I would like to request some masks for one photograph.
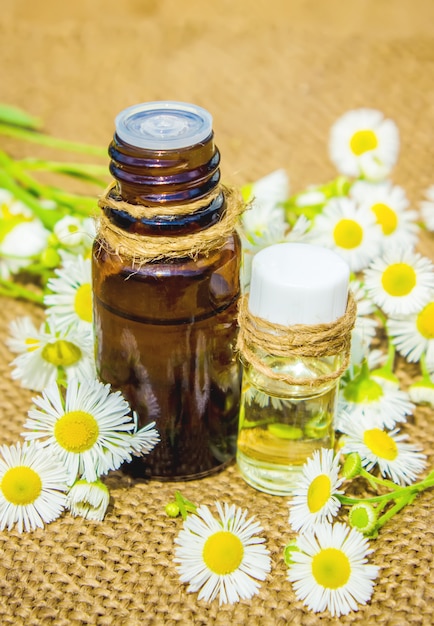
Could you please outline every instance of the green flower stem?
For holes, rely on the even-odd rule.
[[[183,497],[180,491],[175,491],[175,501],[179,508],[180,513],[184,521],[187,517],[188,513],[194,513],[197,508],[195,504]]]
[[[19,185],[15,181],[6,170],[0,168],[0,187],[4,188],[11,192],[15,198],[27,205],[47,229],[53,230],[55,224],[64,214],[57,211],[44,209],[33,195]]]
[[[0,134],[11,137],[24,140],[46,146],[51,148],[55,148],[67,151],[77,152],[95,156],[107,158],[107,149],[78,142],[65,140],[50,136],[45,134],[32,131],[21,127],[9,126],[10,125],[0,123]]]
[[[400,498],[405,497],[409,494],[418,495],[416,494],[434,486],[434,470],[423,480],[404,487],[399,487],[395,490],[385,494],[366,498],[352,498],[347,496],[339,495],[335,496],[340,500],[341,504],[348,505],[356,504],[361,502],[380,503],[388,502],[392,500],[398,501]]]
[[[426,361],[426,356],[427,355],[423,354],[420,359],[420,363],[421,373],[423,377],[423,380],[431,384],[430,372],[427,366]]]
[[[62,191],[50,186],[44,185],[40,183],[25,171],[20,162],[11,160],[5,153],[0,152],[0,163],[5,169],[6,173],[10,175],[12,183],[15,183],[15,191],[14,196],[18,194],[17,187],[28,194],[27,199],[22,201],[29,205],[37,216],[44,224],[47,217],[45,213],[53,214],[56,216],[53,226],[65,213],[50,209],[45,209],[35,200],[35,196],[39,196],[45,200],[51,200],[60,205],[64,205],[68,210],[68,212],[73,211],[84,216],[89,216],[96,212],[96,199],[91,196],[77,195]],[[38,204],[38,211],[45,211],[44,215],[36,213],[37,210],[34,205],[30,205],[31,199]],[[48,228],[52,229],[51,222]]]
[[[377,375],[381,377],[392,381],[398,383],[399,381],[394,372],[394,368],[396,349],[394,344],[389,339],[388,344],[388,354],[386,362],[383,366],[372,371],[371,374],[373,376]]]
[[[375,528],[377,531],[391,518],[408,504],[410,504],[416,497],[417,493],[410,493],[407,497],[403,497],[396,501],[395,505],[392,507],[377,520]]]
[[[43,295],[28,289],[21,285],[13,282],[2,279],[0,279],[0,295],[11,297],[17,299],[24,299],[31,302],[41,305],[43,304]]]
[[[25,169],[32,170],[40,170],[72,176],[80,178],[103,187],[108,185],[109,170],[106,166],[94,164],[85,164],[66,162],[61,162],[31,158],[28,158],[15,161]]]
[[[371,485],[371,486],[376,487],[376,485],[386,486],[394,491],[400,489],[400,486],[393,482],[386,479],[381,478],[374,476],[363,468],[361,468],[359,475],[365,478]]]

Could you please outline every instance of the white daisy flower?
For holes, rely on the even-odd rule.
[[[376,335],[378,324],[377,320],[369,317],[374,311],[374,306],[367,296],[366,290],[360,281],[353,280],[350,285],[350,289],[357,303],[357,314],[355,324],[352,331],[351,344],[351,357],[350,361],[352,365],[357,365],[361,363],[371,351],[369,349],[372,341]]]
[[[242,271],[243,283],[246,287],[250,281],[251,265],[253,257],[260,249],[269,245],[283,241],[289,226],[286,221],[283,206],[278,206],[288,198],[288,179],[284,170],[278,170],[256,181],[253,185],[244,188],[243,195],[248,207],[241,217],[241,227],[240,231],[243,249],[243,266]]]
[[[416,382],[409,386],[409,395],[412,401],[418,404],[427,404],[434,408],[434,383],[427,377],[422,380]]]
[[[397,160],[399,149],[399,134],[396,124],[391,120],[385,119],[380,111],[369,109],[350,110],[339,118],[331,128],[329,145],[330,157],[340,173],[353,177],[359,177],[374,181],[383,180],[387,177]]]
[[[406,422],[406,416],[412,414],[414,407],[407,393],[399,388],[398,384],[381,376],[377,376],[371,372],[366,375],[358,376],[346,383],[341,389],[338,404],[338,414],[346,413],[353,419],[363,421],[366,411],[376,418],[376,425],[380,428],[393,428],[397,422]],[[336,428],[340,430],[340,422],[337,418]]]
[[[289,523],[294,530],[304,532],[325,521],[330,522],[336,515],[341,505],[336,495],[344,493],[338,489],[343,484],[343,479],[338,479],[339,463],[339,457],[334,455],[333,450],[322,448],[315,451],[312,457],[307,460],[302,469],[302,473],[293,490],[290,505]]]
[[[434,231],[434,185],[431,185],[425,192],[426,199],[420,203],[421,215],[426,227],[430,231]]]
[[[374,302],[388,315],[406,315],[415,312],[429,302],[434,286],[434,266],[429,259],[409,249],[392,248],[385,251],[382,256],[374,260],[365,272],[365,283],[367,291]]]
[[[335,250],[349,265],[352,271],[356,272],[367,266],[374,257],[378,255],[382,245],[382,235],[381,228],[376,224],[374,214],[357,208],[355,204],[350,198],[332,198],[321,213],[315,218],[313,226],[309,234],[309,241]]]
[[[55,456],[47,455],[41,445],[37,443],[18,443],[9,447],[4,445],[0,447],[0,530],[11,530],[16,523],[18,532],[29,531],[39,528],[59,517],[64,508],[66,496],[63,492],[67,489],[67,480],[66,471]]]
[[[249,599],[257,593],[260,586],[258,580],[263,581],[270,570],[270,561],[269,552],[264,545],[264,539],[255,535],[263,529],[253,518],[246,520],[247,511],[228,504],[221,505],[218,501],[216,505],[219,515],[219,520],[214,517],[207,506],[199,506],[196,513],[188,516],[181,531],[176,539],[175,561],[182,583],[189,583],[187,591],[192,592],[199,591],[199,598],[210,602],[218,596],[220,605],[226,603],[232,604],[242,599]]]
[[[411,484],[425,467],[425,455],[420,452],[420,448],[408,443],[402,443],[409,437],[404,434],[399,435],[398,429],[388,432],[384,429],[378,427],[377,416],[365,413],[362,419],[353,420],[351,416],[341,416],[339,429],[345,436],[341,453],[346,455],[356,451],[360,456],[364,467],[369,471],[377,465],[382,476],[389,476],[395,483],[403,485]]]
[[[69,491],[66,500],[66,508],[69,509],[73,516],[80,516],[86,519],[90,519],[99,521],[103,520],[108,507],[110,498],[109,491],[106,485],[99,480],[91,482],[81,479],[76,481]]]
[[[44,323],[38,331],[29,321],[15,321],[10,325],[11,337],[7,342],[10,348],[19,354],[12,362],[13,370],[11,375],[13,379],[20,380],[22,386],[37,391],[41,391],[50,383],[65,375],[68,382],[74,378],[87,379],[95,377],[95,363],[93,353],[93,340],[91,334],[85,334],[73,329],[65,331],[60,331],[55,328],[52,322],[47,322],[46,329]]]
[[[423,356],[425,358],[428,369],[434,370],[434,300],[431,293],[431,300],[416,313],[397,319],[391,317],[388,321],[387,326],[388,333],[394,344],[401,355],[405,357],[408,362],[419,362]]]
[[[29,417],[23,426],[29,430],[21,434],[27,440],[41,440],[43,446],[57,455],[68,471],[68,484],[73,484],[79,476],[89,482],[95,482],[99,476],[119,468],[122,463],[132,459],[132,455],[141,451],[148,452],[160,440],[152,422],[142,431],[135,432],[136,424],[129,414],[130,408],[120,392],[110,392],[110,385],[105,385],[97,380],[79,382],[75,378],[69,382],[64,400],[57,384],[51,384],[43,391],[42,396],[32,399],[37,408],[29,410]]]
[[[57,222],[54,227],[54,233],[61,244],[63,246],[67,248],[74,248],[81,245],[83,242],[83,238],[85,235],[81,220],[75,217],[67,215]]]
[[[44,297],[44,304],[48,307],[47,312],[48,317],[53,320],[58,330],[66,330],[72,327],[81,332],[92,332],[92,297],[91,274],[91,261],[78,255],[74,263],[68,263],[64,268],[56,270],[57,277],[49,280],[46,286],[54,293],[48,294]]]
[[[403,188],[394,185],[389,181],[374,184],[363,181],[357,181],[350,190],[350,195],[364,211],[372,211],[383,232],[385,247],[392,245],[408,248],[413,248],[417,241],[419,228],[415,222],[418,216],[416,211],[408,210],[409,202]]]
[[[343,523],[335,523],[334,525],[326,524],[319,525],[312,531],[298,535],[295,549],[291,551],[291,562],[289,566],[288,579],[292,583],[296,595],[311,611],[320,612],[328,609],[333,617],[347,614],[358,609],[358,604],[366,604],[372,595],[375,579],[380,569],[376,566],[368,564],[367,557],[372,551],[366,538],[356,529],[351,529]]]
[[[9,191],[0,188],[0,277],[6,280],[30,264],[32,258],[40,254],[47,245],[49,233],[44,227],[40,220],[34,217],[30,209],[21,202],[16,200]]]

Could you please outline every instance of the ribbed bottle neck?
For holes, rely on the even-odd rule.
[[[109,147],[110,171],[117,184],[117,192],[124,200],[133,204],[160,205],[187,204],[205,197],[214,191],[220,180],[220,154],[214,143],[213,133],[206,140],[190,147],[171,150],[151,150],[132,146],[122,141],[116,133]]]

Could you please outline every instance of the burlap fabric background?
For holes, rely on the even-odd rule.
[[[434,118],[434,6],[431,0],[303,0],[258,1],[94,0],[63,3],[52,0],[3,0],[0,16],[0,46],[2,62],[0,100],[22,106],[44,119],[49,133],[105,146],[112,136],[114,115],[126,106],[146,100],[177,99],[196,102],[213,112],[216,138],[223,156],[224,181],[241,185],[282,166],[290,176],[293,192],[307,184],[326,181],[336,174],[327,157],[328,129],[344,111],[361,106],[377,107],[399,124],[403,148],[393,179],[404,187],[415,204],[428,184],[434,184],[433,156]],[[308,612],[296,599],[287,580],[281,549],[292,536],[287,524],[287,499],[264,495],[246,486],[233,466],[216,477],[181,485],[184,495],[198,503],[212,504],[218,498],[246,507],[261,520],[272,556],[274,569],[258,595],[250,601],[219,608],[218,603],[204,604],[182,586],[172,563],[174,540],[182,522],[166,518],[163,509],[180,484],[134,483],[117,472],[107,479],[113,500],[102,524],[64,516],[43,530],[27,534],[0,532],[0,623],[17,625],[120,624],[259,624],[263,625],[347,623],[400,625],[433,623],[432,539],[433,493],[425,493],[387,525],[374,545],[373,561],[382,568],[371,604],[339,620]],[[9,320],[26,313],[40,319],[38,308],[4,299],[1,305],[0,384],[1,444],[18,440],[32,395],[10,380],[11,355],[4,345]],[[428,409],[418,409],[407,431],[423,445],[432,467],[434,459],[434,414]],[[48,155],[43,149],[5,140],[4,145],[16,155]],[[432,256],[433,237],[424,237],[421,249]],[[401,374],[406,382],[416,372],[407,367]]]

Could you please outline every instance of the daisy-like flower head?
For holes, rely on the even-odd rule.
[[[207,506],[201,505],[194,514],[188,516],[181,531],[176,539],[175,561],[182,582],[189,583],[188,592],[199,592],[199,598],[210,602],[218,596],[220,605],[226,603],[232,604],[241,599],[249,599],[258,592],[260,586],[258,580],[263,581],[270,570],[270,556],[262,538],[255,535],[263,529],[253,518],[247,519],[247,511],[225,503],[223,507],[218,501],[216,505],[219,515],[219,520],[214,517]]]
[[[350,289],[357,303],[357,315],[354,327],[352,331],[351,344],[351,365],[359,365],[367,355],[371,353],[369,349],[372,341],[376,334],[376,330],[378,325],[377,321],[368,316],[372,314],[374,310],[374,306],[367,296],[366,290],[360,281],[353,280],[350,285]]]
[[[365,270],[365,283],[368,293],[374,302],[388,315],[405,315],[416,312],[429,302],[434,286],[434,266],[429,259],[409,249],[392,248],[384,252],[382,256],[374,260],[369,268]]]
[[[57,330],[52,321],[47,321],[47,328],[43,324],[38,331],[29,319],[22,321],[17,320],[10,325],[11,336],[7,342],[10,349],[20,354],[10,363],[14,368],[11,375],[13,379],[20,380],[23,387],[37,391],[41,391],[50,383],[66,376],[68,382],[74,378],[87,379],[95,377],[95,363],[93,353],[93,339],[90,333],[83,334],[76,329],[70,329],[62,331]]]
[[[374,214],[358,208],[352,199],[342,197],[331,199],[324,209],[322,213],[315,218],[314,224],[309,234],[309,238],[312,242],[335,250],[349,265],[352,271],[356,272],[367,266],[376,255],[380,252],[382,244],[382,234],[381,229],[376,223]]]
[[[358,611],[358,604],[366,604],[370,599],[379,568],[373,565],[368,564],[367,557],[372,551],[366,538],[356,529],[351,529],[343,523],[336,523],[332,525],[325,523],[308,532],[299,535],[296,542],[297,549],[291,551],[291,561],[287,577],[292,582],[296,597],[315,613],[329,610],[332,616],[346,615],[351,611]]]
[[[109,491],[106,485],[99,480],[91,482],[81,479],[74,483],[67,495],[66,506],[70,511],[73,516],[80,516],[84,518],[100,521],[104,518],[110,499]]]
[[[21,202],[16,200],[10,192],[4,189],[0,189],[0,278],[9,279],[11,275],[16,273],[28,265],[33,257],[38,255],[43,251],[47,244],[49,233],[43,226],[42,222],[34,217],[30,209]]]
[[[18,532],[30,531],[43,526],[60,516],[64,508],[66,496],[63,492],[67,489],[67,476],[64,468],[55,456],[47,454],[41,445],[36,442],[0,447],[0,530],[11,530],[16,523]]]
[[[68,263],[64,268],[56,270],[57,277],[49,280],[46,286],[54,293],[44,296],[44,304],[48,307],[47,312],[48,317],[53,320],[58,330],[67,330],[72,327],[86,333],[92,332],[92,299],[91,276],[91,264],[90,259],[85,259],[79,254],[73,263]]]
[[[29,417],[24,425],[27,430],[21,435],[28,440],[40,440],[43,446],[57,455],[68,471],[68,484],[72,485],[79,476],[89,482],[95,482],[99,476],[119,468],[122,463],[131,460],[134,453],[150,451],[159,439],[158,434],[151,424],[144,429],[136,432],[135,422],[129,414],[131,408],[119,392],[110,392],[110,385],[105,385],[97,380],[79,382],[75,378],[69,382],[65,400],[58,386],[54,382],[44,390],[41,397],[36,397],[33,401],[37,408],[33,408],[28,412]]]
[[[289,522],[294,530],[305,532],[320,523],[332,521],[340,507],[340,502],[336,495],[344,493],[338,490],[344,480],[338,479],[339,463],[339,456],[334,457],[334,452],[330,449],[321,448],[315,451],[312,457],[307,460],[303,467],[301,476],[295,486],[290,504]]]
[[[338,171],[348,176],[359,177],[374,181],[383,180],[387,177],[396,162],[399,151],[399,134],[396,124],[391,120],[385,119],[380,111],[369,109],[350,110],[339,118],[331,128],[329,147],[330,156]]]
[[[425,358],[428,369],[434,370],[434,293],[431,293],[431,298],[420,310],[413,314],[398,319],[391,317],[388,321],[387,327],[388,333],[397,349],[409,362],[416,362]]]
[[[288,228],[283,207],[279,205],[288,197],[288,180],[284,170],[277,170],[258,180],[252,185],[246,187],[242,190],[245,201],[249,203],[248,208],[241,217],[241,227],[240,231],[243,249],[242,283],[246,289],[250,281],[252,257],[261,249],[266,246],[283,241]]]
[[[244,192],[245,199],[250,202],[250,206],[243,214],[241,219],[243,232],[249,243],[254,246],[260,246],[276,242],[276,238],[282,238],[288,226],[285,220],[283,208],[279,204],[284,202],[288,195],[288,180],[284,170],[278,170],[257,181]]]
[[[356,420],[364,420],[363,415],[367,411],[376,418],[377,427],[393,428],[397,422],[406,422],[406,416],[412,414],[414,407],[405,391],[401,390],[395,382],[369,372],[367,367],[362,367],[361,373],[346,383],[341,390],[338,403],[338,413],[346,414]],[[339,430],[340,424],[339,419],[336,425]]]
[[[398,429],[388,432],[384,429],[378,427],[377,416],[365,413],[362,419],[353,420],[351,416],[342,416],[339,423],[339,430],[345,435],[341,453],[346,455],[356,451],[360,456],[364,467],[369,471],[377,465],[382,476],[389,476],[395,483],[403,485],[411,484],[425,467],[425,455],[420,452],[420,448],[414,445],[403,442],[409,438],[404,434],[400,434]]]
[[[427,404],[434,408],[434,383],[427,376],[425,379],[416,382],[409,386],[409,395],[412,401],[418,404]]]
[[[422,201],[420,205],[422,217],[427,229],[430,231],[434,231],[434,184],[425,191],[426,200]]]
[[[390,246],[391,244],[405,248],[412,248],[416,244],[419,229],[415,222],[417,218],[417,212],[408,210],[409,201],[406,196],[404,189],[398,186],[393,186],[390,181],[374,184],[358,180],[351,188],[350,194],[361,208],[373,212],[377,222],[381,227],[384,238],[384,246]]]

